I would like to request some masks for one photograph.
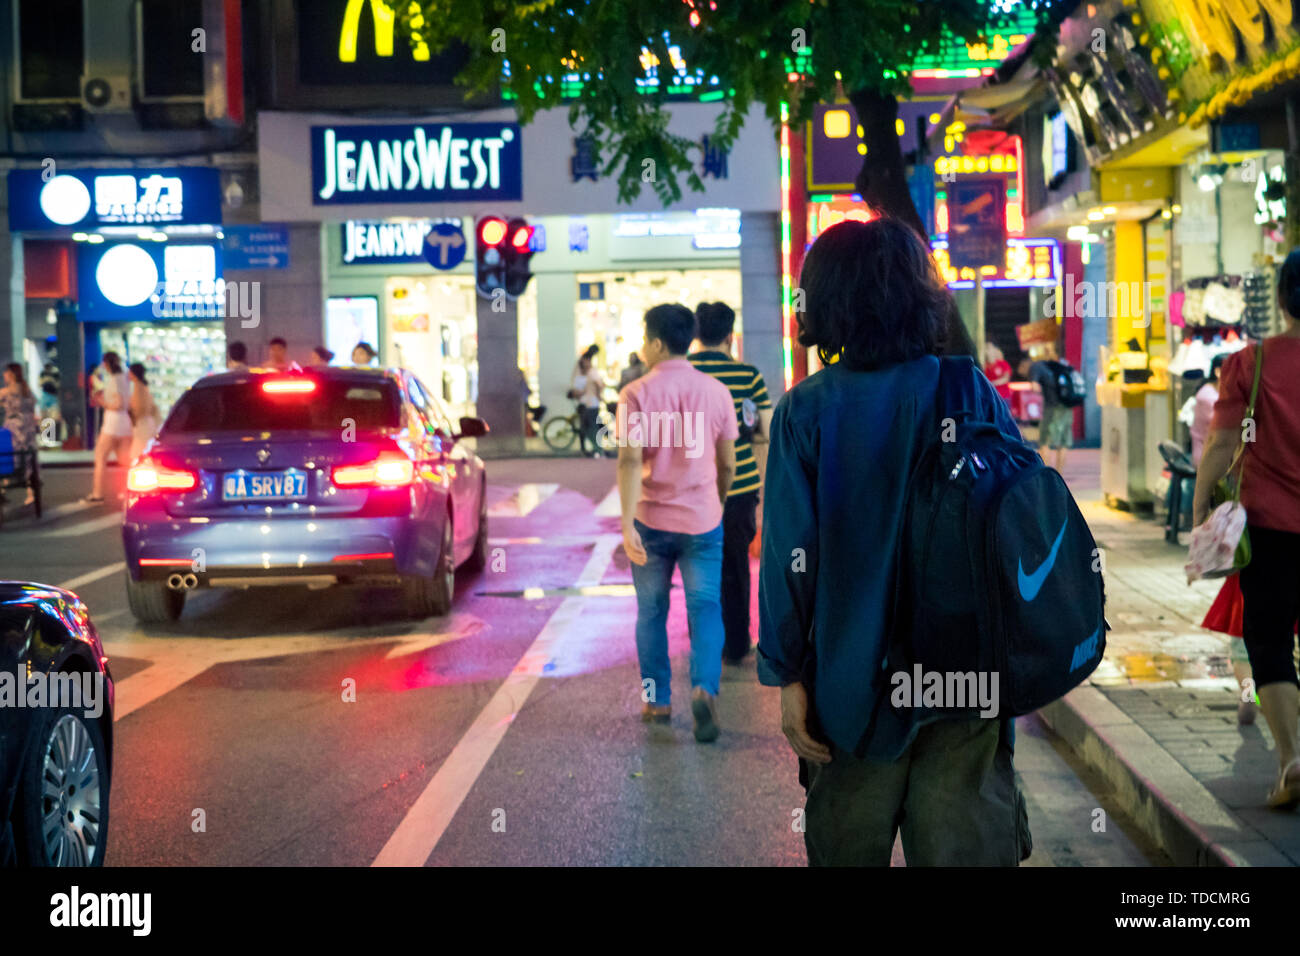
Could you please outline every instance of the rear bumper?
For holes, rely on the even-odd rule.
[[[257,519],[132,521],[129,513],[122,532],[128,570],[135,581],[166,581],[172,574],[194,574],[201,586],[246,587],[259,584],[296,584],[323,586],[331,584],[388,584],[408,575],[432,575],[440,527],[421,528],[420,522],[408,517],[327,519],[285,518],[263,521]]]

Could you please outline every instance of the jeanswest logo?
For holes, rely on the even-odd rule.
[[[1070,669],[1071,673],[1088,663],[1095,656],[1101,632],[1100,626],[1097,631],[1092,635],[1077,645],[1074,649]]]
[[[318,203],[351,203],[491,198],[521,200],[521,153],[517,124],[461,123],[384,126],[312,127],[314,201]]]

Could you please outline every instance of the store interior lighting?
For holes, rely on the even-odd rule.
[[[1201,166],[1196,175],[1196,182],[1199,189],[1205,192],[1210,192],[1223,182],[1227,167],[1223,164],[1207,164]]]

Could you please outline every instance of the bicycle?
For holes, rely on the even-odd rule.
[[[569,450],[578,438],[581,430],[580,410],[576,407],[569,415],[557,415],[547,420],[542,427],[542,438],[549,448],[557,452],[563,452]],[[614,457],[617,453],[617,439],[613,433],[612,418],[608,413],[607,407],[602,407],[599,420],[603,426],[597,432],[596,440],[605,457]]]

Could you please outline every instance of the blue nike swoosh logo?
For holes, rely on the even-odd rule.
[[[1032,602],[1037,596],[1056,561],[1066,528],[1067,522],[1064,522],[1046,559],[1037,570],[1030,574],[1025,573],[1022,558],[1018,562],[1018,584],[1022,598],[1027,602]]]

